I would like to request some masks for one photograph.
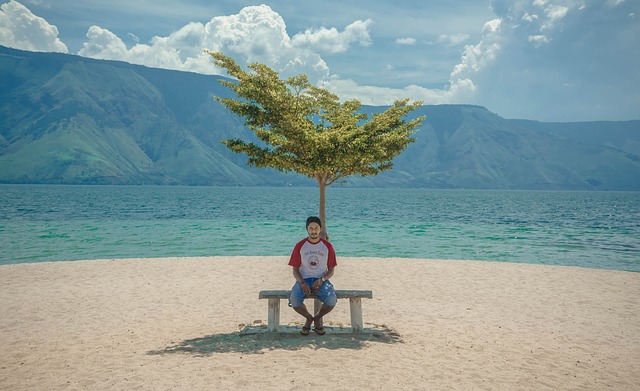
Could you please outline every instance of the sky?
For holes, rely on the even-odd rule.
[[[283,78],[302,73],[307,74],[312,82],[337,94],[342,100],[357,99],[366,105],[390,105],[397,99],[423,100],[425,104],[471,104],[483,106],[502,117],[554,122],[640,119],[640,0],[400,0],[247,1],[233,0],[90,0],[0,0],[0,45],[31,51],[60,52],[100,59],[118,60],[155,67],[226,76],[225,71],[216,67],[204,50],[221,51],[243,65],[259,61],[278,71]]]

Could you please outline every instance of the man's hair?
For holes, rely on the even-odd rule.
[[[322,223],[319,217],[315,216],[311,216],[307,218],[306,222],[306,226],[308,229],[309,224],[314,223],[316,223],[322,227]]]

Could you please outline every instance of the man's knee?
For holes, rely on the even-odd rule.
[[[332,296],[327,297],[323,304],[328,307],[330,307],[332,308],[336,306],[337,302],[337,297],[334,295],[330,295]]]

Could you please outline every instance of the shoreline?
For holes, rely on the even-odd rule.
[[[240,335],[243,330],[265,326],[267,318],[267,301],[257,299],[262,289],[290,289],[293,279],[286,257],[215,256],[209,257],[138,258],[10,264],[0,266],[0,341],[4,347],[0,355],[0,388],[17,390],[60,389],[253,389],[281,390],[326,385],[339,389],[506,389],[519,390],[540,389],[633,390],[640,381],[640,274],[635,272],[564,266],[494,262],[397,258],[361,258],[339,257],[333,284],[339,289],[373,289],[373,299],[362,300],[365,329],[382,331],[392,338],[371,338],[330,332],[323,336],[299,337],[300,317],[281,303],[281,323],[287,331],[277,335]],[[349,325],[349,305],[343,299],[324,322],[337,330]]]
[[[275,258],[288,259],[289,255],[210,255],[204,256],[196,255],[174,256],[157,257],[153,256],[143,257],[115,257],[88,259],[56,260],[16,262],[14,263],[0,263],[0,268],[3,267],[17,265],[25,265],[57,263],[103,262],[132,261],[130,260],[143,261],[178,260],[201,259],[214,259],[219,258],[232,259],[236,258],[241,259],[251,258],[262,259],[271,259]],[[609,271],[633,273],[640,273],[640,271],[623,269],[613,269],[601,267],[593,267],[580,265],[541,263],[496,261],[480,259],[431,258],[401,257],[369,257],[347,256],[338,256],[338,258],[349,259],[367,259],[391,261],[408,261],[415,260],[441,262],[473,262],[493,264],[524,265],[548,267],[571,268],[584,269],[602,271]]]

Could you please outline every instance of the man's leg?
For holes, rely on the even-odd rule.
[[[299,314],[303,316],[306,320],[301,332],[304,335],[308,335],[313,321],[313,316],[309,312],[307,308],[304,303],[305,296],[298,282],[296,282],[292,288],[290,297],[289,302],[292,308]]]
[[[293,307],[294,310],[305,318],[306,320],[304,327],[308,329],[309,329],[314,319],[314,318],[309,312],[305,304],[301,304],[303,305],[297,307]]]
[[[323,329],[323,317],[333,310],[336,306],[329,306],[325,304],[323,304],[319,310],[312,319],[316,328]]]
[[[329,281],[325,281],[322,285],[320,289],[317,293],[318,298],[323,302],[321,307],[314,317],[314,322],[316,333],[320,334],[324,334],[323,325],[323,317],[327,314],[332,311],[337,303],[337,299],[333,285]]]

